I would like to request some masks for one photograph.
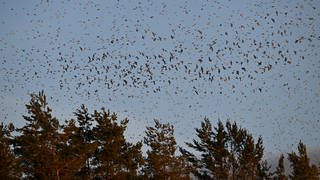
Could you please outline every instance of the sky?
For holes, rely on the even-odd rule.
[[[142,140],[146,126],[153,126],[154,119],[174,125],[176,142],[181,146],[195,138],[195,130],[204,118],[209,118],[214,126],[219,121],[233,120],[252,133],[256,139],[261,135],[263,139],[266,152],[285,153],[295,149],[300,139],[310,148],[320,148],[319,130],[320,126],[320,62],[319,58],[320,48],[320,1],[307,0],[303,1],[288,0],[270,1],[237,0],[221,1],[121,1],[110,1],[68,0],[62,1],[40,0],[21,1],[15,0],[0,0],[0,108],[0,120],[6,123],[13,122],[19,127],[24,125],[23,115],[27,114],[25,106],[30,100],[30,94],[44,90],[54,114],[61,122],[74,117],[72,113],[84,103],[92,111],[103,107],[117,113],[120,119],[127,117],[129,121],[126,137],[130,141]]]

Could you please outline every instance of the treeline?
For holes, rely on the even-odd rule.
[[[30,102],[26,106],[29,115],[24,116],[26,123],[22,128],[15,128],[13,124],[1,125],[0,138],[0,179],[78,179],[218,179],[232,179],[274,179],[278,180],[291,179],[319,179],[319,167],[310,164],[305,145],[301,141],[298,145],[298,151],[289,153],[286,155],[290,163],[292,171],[286,176],[284,165],[284,155],[280,156],[278,166],[274,172],[270,172],[270,167],[267,162],[263,160],[264,147],[262,138],[255,139],[246,129],[228,121],[224,124],[220,121],[214,127],[207,118],[201,122],[201,127],[195,129],[196,137],[192,142],[186,142],[187,149],[179,148],[176,143],[174,135],[174,127],[169,124],[163,124],[156,119],[153,127],[146,127],[144,140],[134,144],[127,141],[124,135],[128,123],[127,119],[119,121],[116,114],[104,109],[93,111],[91,114],[83,104],[74,114],[76,119],[71,119],[62,124],[51,114],[52,110],[48,106],[44,92],[38,94],[32,94]],[[148,147],[145,157],[141,149],[143,144]]]

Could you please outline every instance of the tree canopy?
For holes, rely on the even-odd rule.
[[[221,121],[218,121],[217,126],[213,128],[209,119],[205,118],[201,124],[201,128],[196,129],[198,140],[194,139],[192,143],[188,142],[186,145],[201,155],[199,157],[193,153],[182,148],[180,149],[181,153],[185,155],[190,162],[192,162],[195,168],[195,175],[200,179],[248,179],[257,179],[259,176],[259,171],[262,164],[263,150],[263,143],[261,137],[259,137],[256,143],[251,135],[244,129],[240,127],[235,123],[231,123],[227,120],[225,127]]]
[[[247,130],[236,123],[228,120],[224,123],[218,119],[216,126],[212,126],[211,122],[207,117],[202,121],[200,128],[195,129],[196,138],[191,142],[186,142],[186,148],[179,147],[175,139],[174,126],[168,123],[162,123],[158,120],[154,120],[154,126],[146,127],[145,135],[142,141],[135,143],[126,141],[125,133],[129,120],[125,118],[119,122],[117,114],[103,108],[90,112],[84,104],[74,112],[75,119],[69,119],[63,123],[53,116],[45,95],[43,91],[32,95],[30,101],[26,106],[28,114],[24,116],[25,124],[22,128],[15,128],[13,124],[5,125],[1,122],[0,129],[0,179],[19,179],[23,178],[34,179],[195,179],[273,179],[279,180],[292,179],[319,179],[319,168],[311,164],[308,156],[306,147],[301,141],[298,145],[298,153],[294,152],[288,153],[288,157],[292,171],[290,175],[286,177],[284,162],[284,155],[280,156],[278,166],[274,172],[270,172],[270,168],[267,161],[263,160],[264,150],[262,137],[254,138]],[[146,156],[143,155],[142,146],[146,147]]]

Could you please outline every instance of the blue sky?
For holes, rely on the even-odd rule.
[[[224,121],[229,119],[248,129],[256,137],[263,136],[266,152],[287,152],[295,148],[300,139],[311,147],[319,147],[320,141],[318,131],[320,127],[320,62],[319,58],[320,46],[319,1],[210,1],[77,1],[73,0],[65,1],[21,1],[0,1],[0,13],[0,51],[1,65],[0,74],[1,122],[13,122],[19,126],[24,124],[22,116],[26,114],[24,106],[29,100],[29,93],[44,90],[55,115],[62,120],[73,117],[71,113],[83,103],[92,110],[104,107],[118,114],[120,118],[126,117],[130,120],[127,133],[128,139],[134,141],[143,139],[145,127],[153,125],[153,119],[159,119],[163,122],[171,122],[175,127],[176,140],[181,145],[195,137],[194,128],[200,127],[200,122],[207,116],[215,126],[218,119]],[[202,73],[200,78],[201,67],[211,75]],[[152,70],[152,75],[147,71],[148,67]]]

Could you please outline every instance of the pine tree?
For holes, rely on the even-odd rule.
[[[51,110],[47,104],[46,97],[43,91],[37,95],[32,93],[30,103],[26,105],[29,115],[30,116],[24,116],[24,119],[28,122],[25,126],[17,130],[21,135],[17,136],[14,141],[15,151],[20,161],[20,164],[24,171],[25,176],[29,178],[44,179],[44,178],[53,179],[59,177],[59,171],[61,164],[59,161],[58,153],[59,135],[58,131],[60,126],[58,120],[51,115]]]
[[[201,122],[201,128],[197,128],[195,129],[198,137],[200,140],[200,142],[193,140],[193,143],[186,143],[186,145],[201,153],[201,159],[198,159],[195,155],[188,151],[182,148],[180,148],[180,152],[188,159],[190,163],[192,163],[195,169],[194,174],[197,178],[202,179],[208,179],[212,178],[213,174],[214,161],[213,154],[213,148],[214,150],[213,143],[213,133],[211,124],[209,120],[205,118],[203,122]]]
[[[229,152],[227,148],[227,134],[224,128],[224,126],[222,122],[220,120],[217,125],[218,126],[214,128],[215,130],[213,133],[213,148],[212,152],[213,152],[214,165],[212,171],[212,172],[216,178],[217,179],[227,179],[229,175],[228,170],[229,170],[229,166],[227,162],[228,156],[229,156]]]
[[[285,174],[284,160],[284,156],[282,153],[279,159],[277,168],[276,168],[274,180],[287,180],[287,176]]]
[[[240,127],[235,123],[231,124],[228,120],[226,123],[226,127],[228,136],[228,144],[229,154],[228,161],[230,168],[230,179],[237,179],[238,175],[239,176],[241,168],[239,160],[239,156],[242,152],[244,144],[244,139],[245,139],[247,135],[247,131],[244,129]]]
[[[140,142],[134,145],[134,144],[126,142],[124,135],[127,125],[129,119],[125,119],[120,122],[120,125],[117,121],[117,115],[108,111],[106,111],[103,108],[101,112],[95,111],[93,115],[93,118],[97,124],[93,129],[95,142],[96,140],[98,144],[98,148],[95,152],[93,161],[96,169],[97,178],[108,179],[131,179],[137,177],[137,171],[140,166],[143,162],[143,159],[141,151],[142,143]]]
[[[294,153],[296,152],[288,153],[288,160],[289,160],[291,164],[292,172],[290,176],[291,179],[295,180],[306,179],[313,180],[319,179],[319,172],[318,168],[314,165],[310,165],[310,162],[307,153],[306,146],[300,141],[298,145],[298,154]]]
[[[12,137],[11,133],[14,129],[13,124],[9,124],[9,126],[5,126],[2,122],[0,125],[0,179],[18,179],[20,174],[19,168],[17,162],[17,160],[10,147],[12,139]]]
[[[240,171],[239,175],[244,178],[255,179],[256,179],[258,171],[259,162],[262,160],[263,154],[262,138],[260,136],[257,143],[255,145],[254,142],[253,138],[251,135],[247,135],[243,149],[240,154],[239,157],[240,167]]]
[[[94,120],[91,116],[86,106],[82,104],[81,107],[74,112],[75,117],[76,115],[76,119],[77,125],[75,131],[75,135],[73,138],[74,143],[81,149],[78,150],[81,157],[85,159],[85,164],[81,167],[79,173],[78,171],[78,176],[83,178],[86,179],[92,179],[93,175],[93,170],[91,166],[91,162],[93,157],[93,155],[97,147],[97,143],[94,142],[93,124],[92,124]]]
[[[274,174],[270,172],[270,169],[271,167],[266,160],[263,161],[258,164],[258,166],[257,179],[262,180],[271,180],[272,178],[272,174]]]
[[[269,177],[268,168],[262,161],[263,153],[263,142],[260,136],[255,144],[253,137],[244,129],[238,127],[236,123],[231,124],[228,120],[225,129],[221,121],[218,121],[217,127],[213,131],[209,120],[206,118],[201,124],[201,128],[196,128],[197,136],[201,141],[193,140],[193,143],[185,143],[191,148],[200,153],[200,159],[192,153],[184,149],[180,149],[181,153],[191,162],[196,169],[194,175],[200,179],[256,179],[263,176]]]
[[[231,168],[231,179],[254,179],[258,178],[259,174],[268,174],[268,168],[262,166],[265,166],[262,161],[263,153],[264,149],[263,145],[263,141],[261,137],[258,138],[257,143],[255,143],[253,138],[251,134],[247,132],[247,130],[242,128],[238,126],[235,122],[232,124],[227,120],[226,125],[228,135],[228,147],[230,154],[229,159]]]
[[[175,154],[177,147],[176,142],[174,136],[174,127],[168,123],[164,124],[160,123],[159,120],[154,120],[156,126],[152,127],[147,127],[146,136],[144,139],[144,143],[151,148],[147,152],[146,164],[144,169],[145,175],[146,173],[147,178],[156,179],[188,179],[189,177],[188,165],[184,158],[176,156]]]
[[[185,155],[190,162],[194,165],[197,170],[194,172],[196,177],[200,179],[228,179],[229,173],[229,168],[228,159],[229,153],[227,147],[227,133],[224,128],[223,123],[219,121],[213,132],[212,126],[209,119],[205,118],[201,125],[200,129],[196,128],[197,135],[201,141],[199,142],[193,139],[193,143],[185,143],[190,147],[201,153],[201,159],[194,158],[197,157],[184,149],[180,149],[181,153]]]
[[[84,174],[82,174],[83,172],[83,168],[87,166],[88,154],[90,154],[89,152],[96,150],[94,149],[93,148],[92,143],[84,143],[83,140],[79,134],[79,127],[76,126],[76,124],[75,120],[71,119],[71,120],[67,121],[63,128],[63,131],[61,135],[61,141],[59,154],[60,160],[63,165],[60,170],[60,175],[61,179],[73,179],[76,177],[86,179],[88,175]]]

